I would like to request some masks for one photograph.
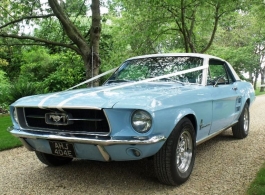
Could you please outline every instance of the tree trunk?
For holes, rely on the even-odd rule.
[[[78,48],[79,50],[79,54],[81,55],[84,62],[85,67],[86,71],[86,78],[88,79],[92,77],[97,76],[99,72],[100,61],[99,54],[99,44],[101,29],[100,3],[100,0],[92,0],[91,8],[92,14],[92,24],[90,30],[90,43],[89,45],[78,29],[73,24],[65,13],[63,9],[57,1],[53,0],[48,0],[49,4],[53,11],[55,15],[59,20],[63,26],[64,30],[68,36],[74,43]],[[94,85],[98,86],[99,82],[95,80]]]
[[[253,72],[251,71],[247,72],[249,73],[249,81],[253,84],[254,83],[253,78],[254,80],[253,76]]]
[[[261,85],[264,85],[265,79],[265,67],[263,69],[262,67],[260,71],[261,77]],[[260,87],[260,92],[264,92],[264,87]]]
[[[91,8],[92,12],[92,24],[90,30],[90,53],[88,57],[89,57],[87,65],[87,73],[86,77],[88,78],[96,76],[99,74],[100,61],[99,52],[99,45],[101,30],[101,25],[100,6],[100,0],[92,0]],[[91,86],[97,86],[99,85],[99,81],[98,80],[91,83]]]
[[[257,82],[259,74],[259,71],[257,70],[255,70],[255,74],[254,85],[254,90],[258,89],[257,88]]]

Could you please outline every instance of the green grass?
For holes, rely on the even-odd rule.
[[[260,92],[260,87],[257,87],[255,91],[255,95],[257,96],[260,95],[264,95],[265,94],[265,90],[264,92]]]
[[[265,193],[265,162],[257,174],[255,179],[252,182],[249,187],[247,193],[249,195],[264,195]],[[260,92],[260,91],[259,87],[256,91],[255,89],[255,94],[256,96],[260,95],[264,95],[265,93],[265,92]]]
[[[259,89],[255,91],[255,95],[257,96],[260,95],[264,95],[265,93],[265,92],[260,92]]]
[[[1,116],[0,119],[0,151],[13,148],[16,147],[22,146],[22,145],[19,139],[15,137],[9,132],[7,130],[8,127],[12,126],[12,124],[10,116]]]
[[[257,87],[256,91],[255,89],[255,94],[256,96],[260,95],[264,95],[265,94],[265,90],[264,92],[260,92],[260,87]]]
[[[257,174],[256,177],[252,183],[251,183],[247,192],[248,195],[264,195],[265,193],[265,164],[263,164],[263,165]]]

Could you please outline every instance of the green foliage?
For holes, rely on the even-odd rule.
[[[48,49],[40,48],[35,48],[35,50],[25,51],[23,53],[23,60],[21,68],[21,72],[19,77],[19,81],[23,83],[30,83],[34,82],[38,89],[45,89],[46,92],[50,92],[59,91],[69,88],[84,80],[85,74],[82,62],[80,57],[74,53],[68,51],[54,54],[50,54]]]
[[[245,80],[244,76],[243,76],[246,72],[253,71],[259,67],[259,61],[258,56],[254,53],[253,52],[253,46],[234,47],[229,47],[217,46],[215,45],[208,53],[222,58],[228,61],[233,67],[237,73],[241,78]]]
[[[9,65],[9,63],[6,58],[7,58],[7,52],[6,48],[2,47],[0,49],[0,68],[4,67]]]
[[[30,82],[28,82],[18,81],[8,88],[6,92],[6,98],[5,103],[6,101],[9,105],[10,104],[14,102],[18,99],[22,97],[33,95],[43,92],[43,89],[38,86],[37,84]]]
[[[243,3],[246,2],[239,0],[235,1],[225,0],[224,1],[200,0],[172,1],[174,0],[137,0],[133,1],[119,0],[115,0],[116,5],[113,10],[113,14],[117,15],[117,11],[115,8],[119,7],[121,11],[118,12],[122,17],[118,20],[117,31],[120,37],[125,44],[124,46],[128,48],[137,55],[138,54],[165,52],[176,50],[190,52],[205,52],[211,44],[216,32],[217,24],[220,23],[227,18],[237,10],[242,10],[244,7]],[[126,41],[121,38],[126,37]]]
[[[9,85],[9,81],[7,77],[6,78],[6,73],[4,71],[0,70],[0,87],[5,87]]]
[[[2,50],[0,52],[0,58],[1,58],[8,64],[2,64],[2,67],[0,64],[0,69],[6,72],[6,76],[8,77],[10,81],[13,81],[17,79],[20,71],[20,68],[22,56],[22,50],[21,46],[15,47],[7,45],[3,46],[1,46],[2,48]],[[15,42],[18,44],[21,42],[17,41]],[[1,40],[0,39],[0,43],[1,45]]]
[[[265,95],[265,92],[260,92],[260,87],[259,87],[255,90],[255,94],[256,96],[261,95]]]
[[[223,58],[229,61],[241,78],[242,79],[246,80],[243,76],[247,74],[252,76],[248,80],[254,83],[255,89],[257,85],[257,78],[261,72],[261,68],[263,64],[261,60],[264,55],[265,55],[263,47],[265,39],[265,29],[263,25],[259,21],[258,17],[255,17],[250,8],[250,12],[245,13],[241,12],[236,12],[231,16],[230,20],[226,21],[221,24],[212,48],[209,51],[209,53]],[[254,9],[257,6],[253,6]]]
[[[265,193],[265,163],[261,168],[257,174],[255,179],[254,180],[251,184],[247,192],[248,195],[264,195]]]
[[[13,148],[16,147],[22,146],[22,145],[19,139],[10,134],[7,130],[7,128],[11,126],[12,124],[10,116],[1,116],[0,114],[0,151]]]
[[[9,103],[7,100],[8,99],[7,97],[9,88],[7,87],[9,86],[0,86],[0,113],[8,113],[9,107],[8,109]]]
[[[51,55],[49,54],[47,49],[41,48],[33,48],[32,50],[28,51],[23,51],[22,64],[21,66],[20,79],[31,82],[40,82],[44,80],[50,73],[55,71],[58,65],[53,62],[57,60],[58,60],[59,56],[57,55]]]
[[[43,80],[42,87],[49,92],[60,91],[67,89],[85,80],[85,73],[82,62],[81,57],[71,52],[64,52],[66,53],[55,54],[50,56],[54,56],[54,60],[53,63],[56,67],[55,71],[49,73],[49,75]]]
[[[64,67],[59,67],[55,72],[51,74],[44,80],[43,85],[47,91],[52,92],[57,91],[61,91],[69,88],[79,83],[84,80],[85,76],[82,65],[81,67],[73,67],[70,65],[68,65]]]
[[[5,59],[1,59],[0,57],[0,66],[7,66],[8,64],[7,60]]]
[[[37,94],[43,92],[44,92],[39,83],[28,82],[28,80],[17,80],[16,82],[10,83],[9,84],[9,80],[6,77],[4,72],[0,70],[0,113],[7,113],[8,111],[8,106],[15,101],[20,98],[26,96]]]
[[[7,91],[10,85],[8,78],[6,77],[6,73],[4,71],[0,70],[0,113],[7,113],[8,107],[8,103],[7,105],[6,99]]]
[[[25,19],[28,15],[33,16],[34,16],[38,14],[44,14],[44,10],[45,8],[45,13],[49,13],[51,11],[45,7],[41,1],[31,0],[2,0],[0,3],[0,26],[1,32],[0,34],[4,33],[5,34],[19,34],[20,36],[24,34],[24,31],[28,33],[29,29],[33,26],[38,24],[41,20],[39,18],[27,19],[22,20],[20,19],[25,17]],[[6,45],[16,45],[18,41],[15,39],[8,39],[2,38],[4,41]],[[23,41],[28,42],[27,38]]]

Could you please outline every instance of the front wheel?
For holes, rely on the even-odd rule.
[[[72,158],[57,156],[53,155],[40,152],[36,151],[36,155],[41,162],[49,166],[58,166],[70,163],[72,160]]]
[[[233,135],[235,138],[242,139],[248,136],[249,130],[249,107],[248,103],[246,103],[239,118],[238,123],[233,126],[232,129]]]
[[[193,169],[195,158],[195,149],[196,145],[194,128],[191,122],[188,118],[183,118],[176,126],[168,138],[166,142],[156,155],[154,157],[154,164],[155,170],[157,177],[160,181],[162,183],[169,185],[177,185],[185,182],[189,177]]]

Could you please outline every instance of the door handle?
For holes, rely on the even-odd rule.
[[[231,88],[236,91],[238,88],[236,87]]]

